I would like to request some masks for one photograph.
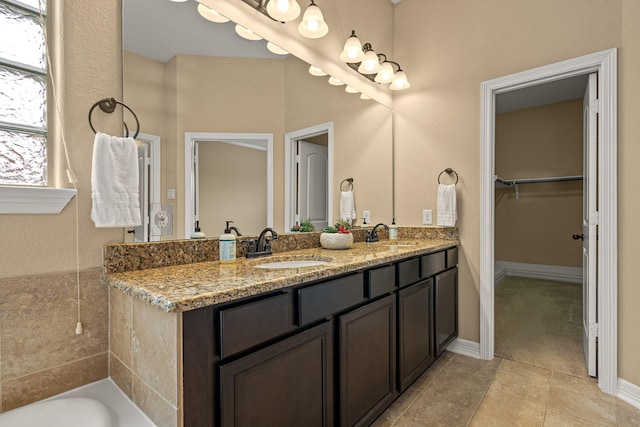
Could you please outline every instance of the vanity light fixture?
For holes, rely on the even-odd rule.
[[[236,24],[235,29],[236,33],[243,38],[254,41],[260,40],[263,38],[252,31],[244,27],[239,24]]]
[[[352,33],[345,43],[343,51],[340,55],[340,59],[346,63],[351,68],[370,80],[382,84],[390,84],[390,90],[404,90],[411,86],[404,71],[403,71],[398,63],[387,59],[385,54],[375,52],[370,43],[361,44],[355,33],[352,29]]]
[[[269,16],[275,20],[283,22],[287,22],[295,20],[300,14],[301,10],[299,5],[296,0],[270,0],[267,4],[266,9]]]
[[[229,19],[225,17],[215,10],[208,7],[201,3],[199,3],[197,7],[198,13],[204,18],[212,22],[217,23],[225,23],[229,21]]]
[[[313,39],[322,38],[328,33],[329,29],[324,19],[322,12],[319,7],[315,4],[314,0],[311,0],[311,4],[306,8],[302,21],[298,26],[298,30],[301,35],[307,38]]]
[[[268,43],[267,41],[267,49],[271,52],[278,55],[287,55],[290,53],[289,52],[282,48],[269,41]]]
[[[336,78],[332,76],[330,76],[329,80],[328,80],[331,85],[338,86],[344,85],[345,83],[341,81],[342,80]]]
[[[309,68],[309,73],[314,76],[319,76],[319,77],[328,75],[328,74],[321,69],[312,65]]]

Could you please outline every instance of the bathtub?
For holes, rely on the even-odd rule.
[[[153,427],[157,427],[146,416],[115,384],[111,379],[107,378],[38,402],[0,414],[0,427]]]

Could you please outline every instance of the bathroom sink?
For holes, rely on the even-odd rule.
[[[286,256],[272,257],[253,261],[251,265],[255,268],[272,269],[285,269],[298,268],[311,267],[323,265],[333,261],[332,258],[315,256],[309,255],[311,256]]]

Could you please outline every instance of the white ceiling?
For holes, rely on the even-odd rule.
[[[267,51],[265,41],[248,41],[235,34],[233,23],[217,24],[203,19],[196,10],[197,1],[177,2],[166,0],[123,0],[123,42],[125,50],[162,62],[167,61],[177,54],[208,56],[266,58],[284,58]],[[528,88],[513,91],[498,95],[496,101],[496,112],[501,113],[575,99],[583,97],[587,76],[579,76]],[[391,0],[395,5],[402,0]]]

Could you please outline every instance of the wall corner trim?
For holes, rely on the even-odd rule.
[[[637,408],[640,409],[640,386],[636,385],[625,380],[621,378],[618,378],[618,388],[617,397]]]
[[[457,354],[474,358],[480,359],[480,343],[458,338],[456,338],[447,348],[447,350]]]

